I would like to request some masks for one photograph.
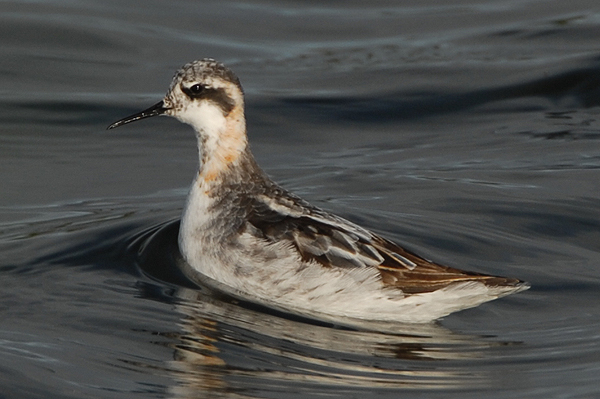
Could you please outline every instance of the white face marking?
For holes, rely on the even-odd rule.
[[[183,79],[177,76],[164,100],[165,106],[171,108],[165,113],[174,117],[184,123],[191,125],[196,131],[201,133],[210,134],[217,129],[224,127],[227,116],[219,106],[208,97],[204,98],[192,98],[182,90],[186,89],[189,90],[193,87],[199,85],[206,91],[223,90],[228,94],[236,89],[232,83],[209,77],[202,79],[193,76],[189,79],[181,80]],[[241,102],[235,102],[233,106],[243,106],[243,98]]]
[[[206,99],[194,100],[189,99],[181,90],[176,101],[178,105],[174,109],[172,116],[184,123],[191,125],[196,132],[209,137],[214,136],[216,137],[226,129],[227,122],[227,118],[220,107],[211,101]]]

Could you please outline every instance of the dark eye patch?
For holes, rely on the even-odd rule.
[[[222,109],[225,115],[229,114],[235,105],[234,100],[227,95],[226,91],[222,88],[210,88],[198,83],[188,87],[181,85],[181,89],[191,100],[204,99],[212,101]]]

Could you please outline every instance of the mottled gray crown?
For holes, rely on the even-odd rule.
[[[178,82],[198,82],[203,81],[211,77],[216,77],[234,84],[243,92],[240,81],[233,71],[232,71],[223,64],[211,58],[205,58],[205,59],[194,61],[186,64],[176,72],[171,88]]]

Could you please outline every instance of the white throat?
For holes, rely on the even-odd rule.
[[[200,163],[200,177],[206,180],[211,181],[215,179],[219,173],[233,166],[241,154],[246,150],[247,142],[245,120],[243,106],[236,106],[227,115],[217,106],[207,101],[203,101],[199,104],[192,104],[176,115],[177,119],[192,126],[197,134]]]

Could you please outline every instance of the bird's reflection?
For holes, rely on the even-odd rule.
[[[182,333],[179,337],[172,366],[178,385],[172,391],[174,398],[231,397],[263,397],[264,395],[253,396],[250,392],[259,391],[299,390],[303,387],[318,392],[329,389],[366,389],[445,389],[470,388],[488,386],[486,375],[460,366],[460,360],[482,358],[484,350],[499,344],[476,337],[456,334],[438,325],[397,325],[394,333],[343,329],[289,318],[242,306],[232,301],[194,290],[181,289],[178,296],[180,300],[177,309],[182,315],[181,324]]]

